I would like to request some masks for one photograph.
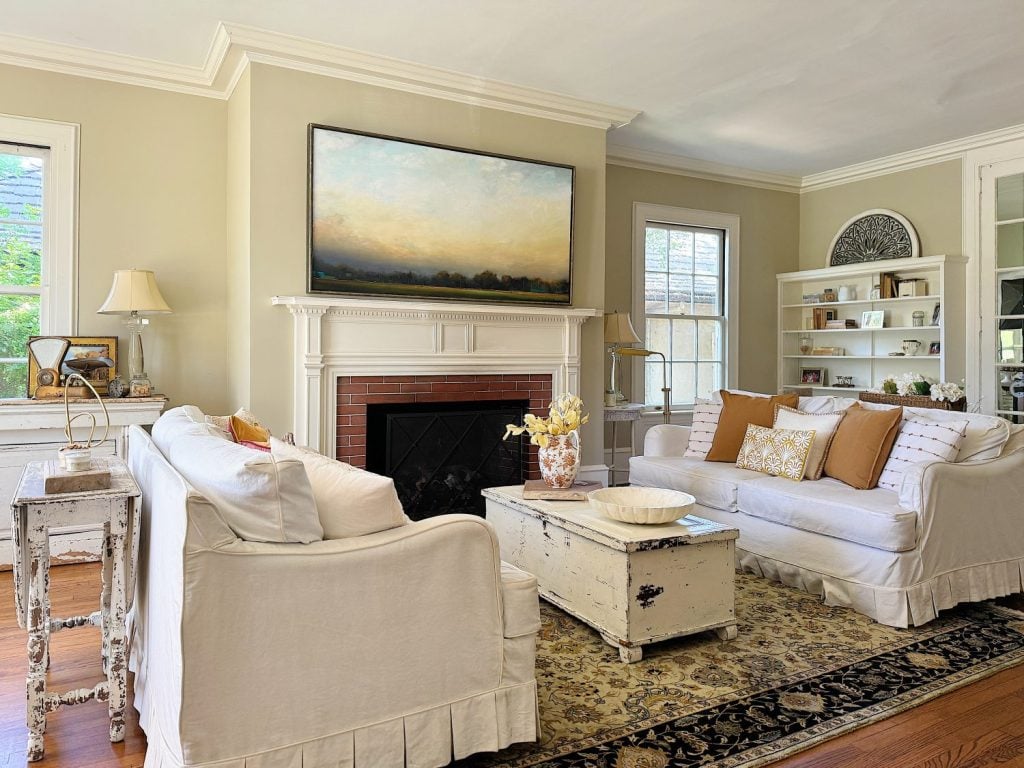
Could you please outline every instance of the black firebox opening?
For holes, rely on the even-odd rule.
[[[366,466],[367,470],[392,477],[406,514],[415,521],[442,514],[461,513],[484,515],[485,505],[479,490],[486,487],[521,484],[525,476],[526,459],[525,440],[517,438],[502,440],[507,423],[521,424],[529,404],[528,400],[463,402],[372,404],[367,406]]]

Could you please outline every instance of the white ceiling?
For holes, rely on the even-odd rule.
[[[491,0],[93,0],[3,0],[3,33],[196,67],[204,64],[218,21],[233,22],[497,80],[642,110],[642,116],[609,136],[613,144],[786,175],[802,176],[1024,122],[1024,0]]]

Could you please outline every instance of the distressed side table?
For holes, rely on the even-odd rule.
[[[64,705],[78,704],[94,699],[108,702],[111,742],[119,742],[124,738],[127,691],[127,659],[126,616],[129,607],[139,529],[140,491],[123,460],[116,457],[94,458],[94,467],[106,467],[111,473],[111,489],[46,495],[43,484],[46,462],[31,462],[26,466],[12,501],[14,552],[15,604],[20,627],[28,630],[27,721],[28,731],[27,757],[30,762],[43,758],[46,715]],[[49,528],[96,524],[103,526],[102,585],[99,610],[89,615],[51,619],[49,596]],[[101,653],[106,680],[94,686],[61,693],[47,691],[46,672],[49,662],[49,637],[52,632],[90,625],[101,627]]]
[[[536,576],[540,596],[598,630],[604,640],[618,650],[622,661],[628,663],[642,660],[644,645],[712,629],[725,641],[737,637],[734,596],[736,528],[694,516],[663,525],[634,525],[610,520],[591,508],[588,502],[523,500],[521,486],[482,489],[486,502],[486,519],[496,530],[502,559]]]

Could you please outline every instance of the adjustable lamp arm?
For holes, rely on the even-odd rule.
[[[624,347],[617,350],[620,355],[641,357],[656,356],[661,357],[663,366],[663,385],[662,389],[663,397],[663,419],[664,423],[669,424],[671,419],[671,389],[668,385],[667,372],[667,360],[664,354],[657,351],[642,348]]]

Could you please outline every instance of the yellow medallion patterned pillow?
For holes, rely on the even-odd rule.
[[[800,430],[776,429],[749,424],[736,461],[736,467],[799,481],[803,478],[809,455],[814,442],[815,430]]]

